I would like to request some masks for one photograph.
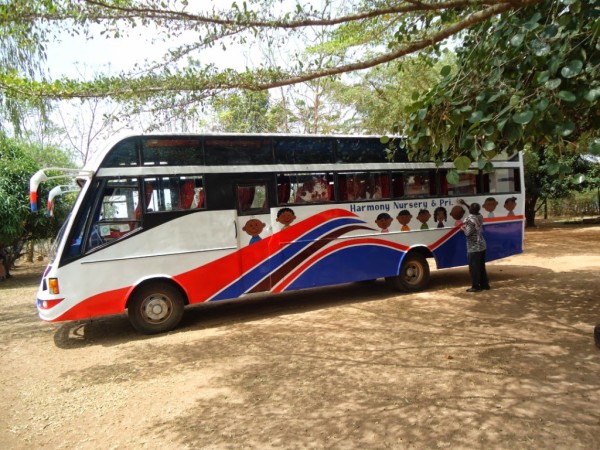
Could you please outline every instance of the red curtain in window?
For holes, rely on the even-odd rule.
[[[440,195],[448,195],[448,182],[446,176],[446,172],[442,172],[440,178],[440,188],[441,190]]]
[[[429,193],[432,195],[436,195],[437,188],[436,183],[436,177],[434,172],[430,172],[429,181],[430,186],[429,187]]]
[[[205,197],[205,192],[203,188],[200,188],[198,194],[198,202],[196,206],[198,208],[202,208],[204,207]]]
[[[289,201],[291,187],[289,182],[279,182],[278,187],[278,203],[288,203]]]
[[[404,187],[403,176],[400,174],[395,174],[393,178],[393,195],[396,197],[403,197],[404,195]]]
[[[180,188],[180,207],[183,209],[188,209],[191,207],[194,197],[194,180],[187,180],[183,182]]]
[[[246,211],[250,209],[252,204],[255,192],[254,186],[249,186],[245,187],[240,185],[238,188],[238,197],[239,207],[241,211]]]
[[[338,183],[339,195],[340,195],[339,199],[343,201],[348,199],[348,195],[347,176],[345,175],[339,175],[338,178]]]
[[[381,175],[378,179],[379,182],[381,187],[381,192],[382,198],[390,198],[390,194],[389,177],[388,175]]]
[[[154,188],[152,184],[146,183],[145,184],[145,193],[144,198],[146,206],[147,208],[150,203],[150,202]],[[141,218],[141,199],[140,197],[140,201],[136,207],[135,212],[135,219],[138,220]]]

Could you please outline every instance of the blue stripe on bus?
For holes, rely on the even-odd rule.
[[[486,253],[486,260],[491,261],[520,253],[522,253],[523,226],[521,221],[515,221],[513,222],[502,222],[485,224],[483,234],[486,241],[487,248]],[[466,239],[463,232],[457,232],[437,248],[433,251],[436,261],[437,268],[441,269],[468,265],[466,249]]]
[[[397,275],[404,251],[383,245],[354,245],[350,244],[346,247],[325,255],[301,273],[285,290],[291,290],[345,283]]]
[[[331,220],[317,227],[301,236],[298,240],[285,245],[282,249],[274,254],[270,255],[258,265],[244,274],[228,286],[213,296],[210,300],[217,300],[235,298],[245,293],[279,267],[295,256],[305,248],[321,238],[333,230],[352,224],[365,224],[363,220],[350,217],[344,217]]]

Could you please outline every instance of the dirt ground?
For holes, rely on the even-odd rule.
[[[488,265],[493,290],[476,294],[465,293],[469,278],[465,268],[433,272],[431,288],[419,294],[400,294],[389,290],[381,281],[189,308],[179,329],[168,334],[149,337],[134,332],[124,315],[91,321],[48,324],[37,320],[34,299],[42,266],[21,264],[13,273],[15,278],[0,283],[0,384],[0,449],[160,449],[317,448],[430,449],[435,448],[600,449],[600,351],[593,343],[593,326],[600,321],[600,226],[545,226],[526,232],[526,253]]]

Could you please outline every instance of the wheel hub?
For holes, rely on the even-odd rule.
[[[144,309],[145,314],[150,320],[155,321],[160,321],[165,319],[169,315],[169,311],[168,302],[164,298],[158,297],[151,297],[146,303]]]

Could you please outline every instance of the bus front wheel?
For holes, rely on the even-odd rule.
[[[412,252],[405,256],[401,266],[399,275],[397,276],[386,278],[387,283],[397,290],[416,292],[425,289],[429,282],[430,274],[430,270],[429,265],[425,257],[421,253]]]
[[[181,320],[183,315],[185,302],[182,295],[177,288],[167,283],[161,282],[157,282],[143,286],[137,291],[133,295],[128,305],[128,316],[131,323],[136,330],[146,334],[154,334],[169,331],[175,328]]]

